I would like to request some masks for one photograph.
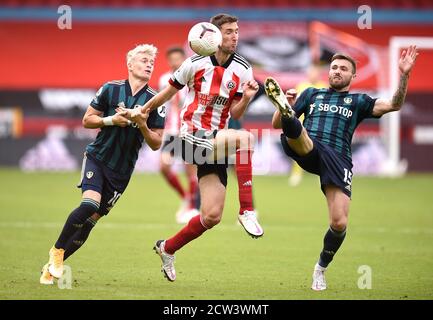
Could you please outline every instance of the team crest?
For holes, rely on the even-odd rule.
[[[230,80],[226,83],[226,87],[230,90],[233,90],[236,86],[236,82],[232,81],[234,80]]]
[[[318,94],[317,99],[324,99],[324,96],[323,95],[319,95]]]
[[[346,104],[350,104],[352,102],[352,98],[348,97],[344,98],[344,103]]]
[[[86,171],[86,176],[89,180],[90,179],[93,177],[94,173],[92,171],[88,171],[87,173]]]
[[[157,111],[160,116],[164,118],[165,118],[166,114],[166,108],[165,106],[161,106],[157,108]]]

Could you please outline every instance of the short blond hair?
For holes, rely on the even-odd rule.
[[[154,57],[156,56],[157,52],[157,48],[152,44],[141,44],[139,45],[138,45],[133,49],[128,52],[126,56],[126,59],[127,65],[137,54],[142,53],[146,53]]]

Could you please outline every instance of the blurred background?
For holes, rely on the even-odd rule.
[[[169,70],[164,53],[169,47],[177,45],[189,50],[186,40],[190,27],[200,21],[208,21],[211,16],[223,12],[235,15],[240,19],[240,42],[237,51],[252,63],[256,80],[262,83],[266,76],[274,76],[285,89],[295,88],[302,82],[327,82],[328,61],[334,52],[343,51],[353,56],[358,62],[358,74],[351,90],[367,93],[374,97],[390,98],[398,80],[397,60],[401,50],[411,44],[420,46],[420,55],[411,76],[405,105],[400,113],[385,116],[380,120],[367,120],[359,127],[354,138],[353,158],[355,175],[400,175],[406,172],[433,172],[433,80],[433,2],[429,0],[382,0],[378,1],[302,0],[225,0],[214,3],[191,0],[107,0],[74,1],[36,0],[1,0],[0,8],[0,166],[19,167],[24,171],[51,170],[79,170],[84,148],[96,135],[96,130],[83,129],[80,122],[84,112],[100,86],[110,80],[127,78],[125,54],[137,44],[152,43],[158,47],[159,53],[150,86],[157,88],[160,75]],[[253,129],[259,140],[254,162],[256,174],[287,174],[292,164],[281,151],[278,140],[279,132],[270,130],[273,108],[260,91],[242,121],[244,129]],[[140,172],[157,172],[159,155],[144,146],[136,170]]]

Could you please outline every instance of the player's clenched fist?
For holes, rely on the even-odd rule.
[[[133,109],[132,113],[131,114],[131,121],[135,122],[139,127],[143,127],[147,126],[147,120],[149,116],[149,112],[150,112],[149,108],[144,109],[140,107],[140,108]]]
[[[255,80],[251,80],[243,84],[242,89],[243,87],[243,95],[249,98],[253,97],[257,92],[259,88],[258,84]]]
[[[297,93],[296,89],[288,89],[285,94],[288,101],[291,106],[294,106],[296,99]]]
[[[121,114],[117,113],[112,117],[113,125],[114,125],[118,126],[123,127],[129,126],[131,123],[131,121],[129,120],[124,116]]]

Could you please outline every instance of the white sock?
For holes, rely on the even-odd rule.
[[[322,271],[326,271],[326,268],[321,266],[317,263],[316,262],[315,269]]]

